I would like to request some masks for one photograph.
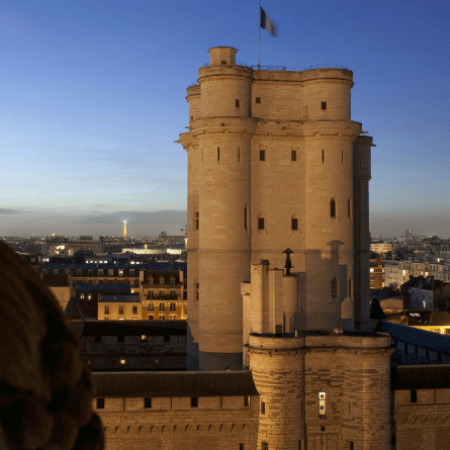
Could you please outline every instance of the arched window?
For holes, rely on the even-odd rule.
[[[333,278],[331,284],[331,296],[334,298],[338,297],[338,282],[336,278]]]
[[[336,203],[334,199],[331,199],[330,204],[330,217],[335,218],[336,218]]]

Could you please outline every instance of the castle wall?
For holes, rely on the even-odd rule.
[[[417,399],[412,403],[412,390],[408,389],[395,391],[394,404],[394,417],[396,428],[396,450],[435,450],[448,448],[450,440],[450,429],[449,425],[450,409],[450,389],[441,388],[443,389],[420,389],[414,390]]]
[[[197,450],[234,449],[257,450],[257,440],[259,405],[259,398],[251,396],[249,400],[249,406],[244,406],[244,397],[198,397],[198,407],[191,407],[191,399],[186,397],[151,398],[151,408],[145,408],[144,398],[104,398],[104,408],[98,410],[96,401],[93,402],[93,408],[100,416],[105,430],[106,440],[105,450],[120,450],[124,449],[143,450],[180,449]]]

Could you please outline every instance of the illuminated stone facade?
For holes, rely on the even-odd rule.
[[[217,47],[209,50],[211,63],[199,69],[199,84],[186,89],[189,108],[189,131],[180,135],[180,141],[188,154],[188,260],[189,360],[192,368],[213,369],[237,368],[241,366],[242,324],[237,318],[243,313],[239,282],[250,279],[250,259],[268,259],[273,267],[284,267],[283,251],[290,247],[295,271],[301,275],[298,307],[292,320],[296,329],[306,330],[338,327],[364,329],[368,327],[368,303],[362,300],[368,298],[368,256],[370,241],[368,226],[368,181],[370,177],[370,157],[371,137],[361,136],[361,124],[350,119],[350,90],[353,84],[351,71],[344,69],[316,69],[300,72],[278,71],[257,71],[245,66],[235,66],[235,48]]]

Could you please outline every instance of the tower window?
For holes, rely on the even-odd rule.
[[[342,148],[341,155],[342,165],[344,162],[344,152]]]
[[[411,389],[410,395],[410,399],[411,403],[416,403],[417,401],[417,391],[418,390],[414,389],[412,391]]]
[[[197,210],[195,213],[195,229],[198,230],[199,228],[199,213]]]
[[[262,441],[261,446],[261,450],[269,450],[269,446],[268,442]]]
[[[96,405],[97,409],[104,409],[105,405],[105,399],[103,398],[97,398],[96,401]]]
[[[244,229],[247,230],[248,217],[247,206],[247,204],[244,209]]]
[[[351,199],[348,199],[348,217],[350,220],[352,216],[351,211],[352,213]]]
[[[152,408],[152,399],[150,398],[144,398],[144,408]]]
[[[349,278],[348,287],[348,293],[349,297],[352,297],[353,292],[352,291],[352,278]]]
[[[260,230],[264,230],[265,228],[265,219],[263,218],[258,218],[258,229]]]
[[[244,406],[247,407],[249,406],[249,396],[244,396]]]
[[[291,227],[293,231],[297,231],[298,229],[298,219],[296,218],[292,218],[291,221]]]
[[[338,297],[338,282],[336,278],[333,278],[331,284],[331,296],[334,298]]]
[[[327,102],[321,102],[321,108],[322,110],[326,110],[327,108]]]
[[[196,300],[199,300],[199,283],[196,283]]]
[[[261,405],[261,414],[265,414],[265,402],[262,402]]]
[[[255,99],[255,103],[261,103],[261,98],[260,97],[256,97]]]
[[[227,63],[227,61],[223,60],[221,62],[222,65],[226,65]]]
[[[291,161],[296,161],[297,159],[297,157],[296,150],[292,150],[291,153]]]
[[[238,99],[235,100],[235,105],[236,107],[240,107],[240,100]]]
[[[198,407],[198,397],[191,397],[191,407]]]
[[[324,163],[324,150],[322,150],[322,163]]]
[[[240,148],[238,148],[238,162],[240,162]]]
[[[330,202],[330,216],[333,218],[337,217],[336,216],[336,203],[334,199],[333,198]]]
[[[265,161],[265,150],[260,150],[260,161]]]
[[[217,151],[217,161],[220,161],[220,149],[218,146]]]

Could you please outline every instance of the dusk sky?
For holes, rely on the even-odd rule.
[[[256,65],[258,60],[258,0],[237,0],[202,2],[190,0],[16,1],[0,6],[0,236],[51,235],[121,235],[123,219],[127,219],[129,234],[154,235],[163,230],[176,235],[186,222],[187,171],[185,150],[175,142],[188,124],[186,87],[197,82],[198,68],[209,61],[208,49],[218,45],[237,47],[237,64]],[[261,5],[279,29],[276,38],[261,30],[261,64],[300,70],[318,67],[346,67],[353,71],[355,85],[352,90],[352,119],[360,122],[374,139],[370,193],[371,236],[401,236],[408,227],[417,235],[450,237],[450,159],[449,154],[450,120],[450,8],[447,2],[432,0],[325,1],[264,0]]]

